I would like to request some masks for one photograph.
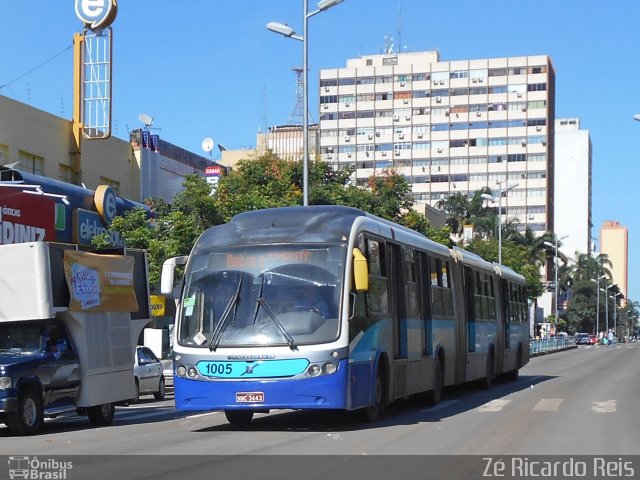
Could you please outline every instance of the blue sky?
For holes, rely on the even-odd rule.
[[[348,58],[381,52],[387,35],[404,51],[439,50],[442,61],[451,60],[549,54],[556,70],[556,117],[580,117],[582,128],[590,131],[593,147],[593,235],[597,238],[603,220],[616,220],[629,228],[629,298],[640,301],[640,234],[639,195],[640,123],[631,119],[640,109],[639,27],[640,3],[635,0],[615,0],[606,4],[581,0],[539,0],[532,2],[509,0],[446,0],[345,0],[342,4],[309,19],[310,112],[317,119],[317,81],[319,69],[344,67]],[[286,23],[302,33],[302,0],[118,0],[118,15],[113,25],[113,131],[116,136],[127,139],[129,130],[140,128],[139,113],[152,115],[161,138],[198,153],[204,137],[211,137],[231,149],[253,147],[259,127],[286,123],[295,105],[295,76],[291,68],[302,64],[302,43],[269,32],[264,26],[270,21]],[[72,113],[72,36],[83,28],[75,14],[73,0],[0,0],[0,94],[69,119]],[[309,0],[311,10],[317,1]]]

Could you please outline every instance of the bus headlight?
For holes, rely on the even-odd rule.
[[[311,364],[308,369],[306,373],[310,376],[319,376],[322,371],[321,367],[319,365],[315,364]]]
[[[0,377],[0,389],[8,389],[12,388],[12,382],[11,377]]]
[[[335,363],[331,362],[328,362],[323,365],[323,370],[325,374],[330,374],[328,375],[335,373],[337,369],[337,365]]]
[[[187,375],[191,378],[195,378],[197,375],[197,371],[194,367],[190,367],[187,372]]]
[[[186,367],[182,365],[179,365],[176,370],[177,375],[183,377],[186,375]]]

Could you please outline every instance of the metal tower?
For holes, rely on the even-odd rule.
[[[303,71],[303,67],[292,67],[292,69],[296,74],[296,104],[289,118],[289,124],[294,125],[300,125],[303,123],[304,113],[304,92]],[[309,123],[313,123],[313,119],[310,112],[308,117]]]

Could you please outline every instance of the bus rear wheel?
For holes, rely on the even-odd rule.
[[[254,412],[250,410],[225,410],[224,412],[228,422],[234,426],[244,426],[249,425],[253,417]]]
[[[495,378],[495,374],[494,359],[493,351],[489,351],[487,359],[487,368],[486,377],[481,381],[481,385],[483,389],[490,389],[493,383]]]
[[[439,357],[436,357],[434,364],[434,368],[433,389],[427,393],[427,401],[429,405],[435,405],[439,403],[441,399],[444,381],[443,376],[442,368]]]

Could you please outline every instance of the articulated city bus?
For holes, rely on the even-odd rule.
[[[489,387],[496,374],[508,373],[514,380],[528,360],[528,317],[526,287],[522,276],[461,249],[450,249],[408,229],[350,207],[316,206],[260,210],[237,215],[229,223],[208,229],[196,242],[190,256],[168,259],[163,269],[163,294],[172,291],[175,265],[186,263],[174,332],[175,401],[177,410],[223,410],[231,424],[247,424],[255,413],[278,409],[327,409],[358,410],[366,420],[374,420],[387,403],[424,391],[431,403],[438,403],[443,387],[473,381]]]

